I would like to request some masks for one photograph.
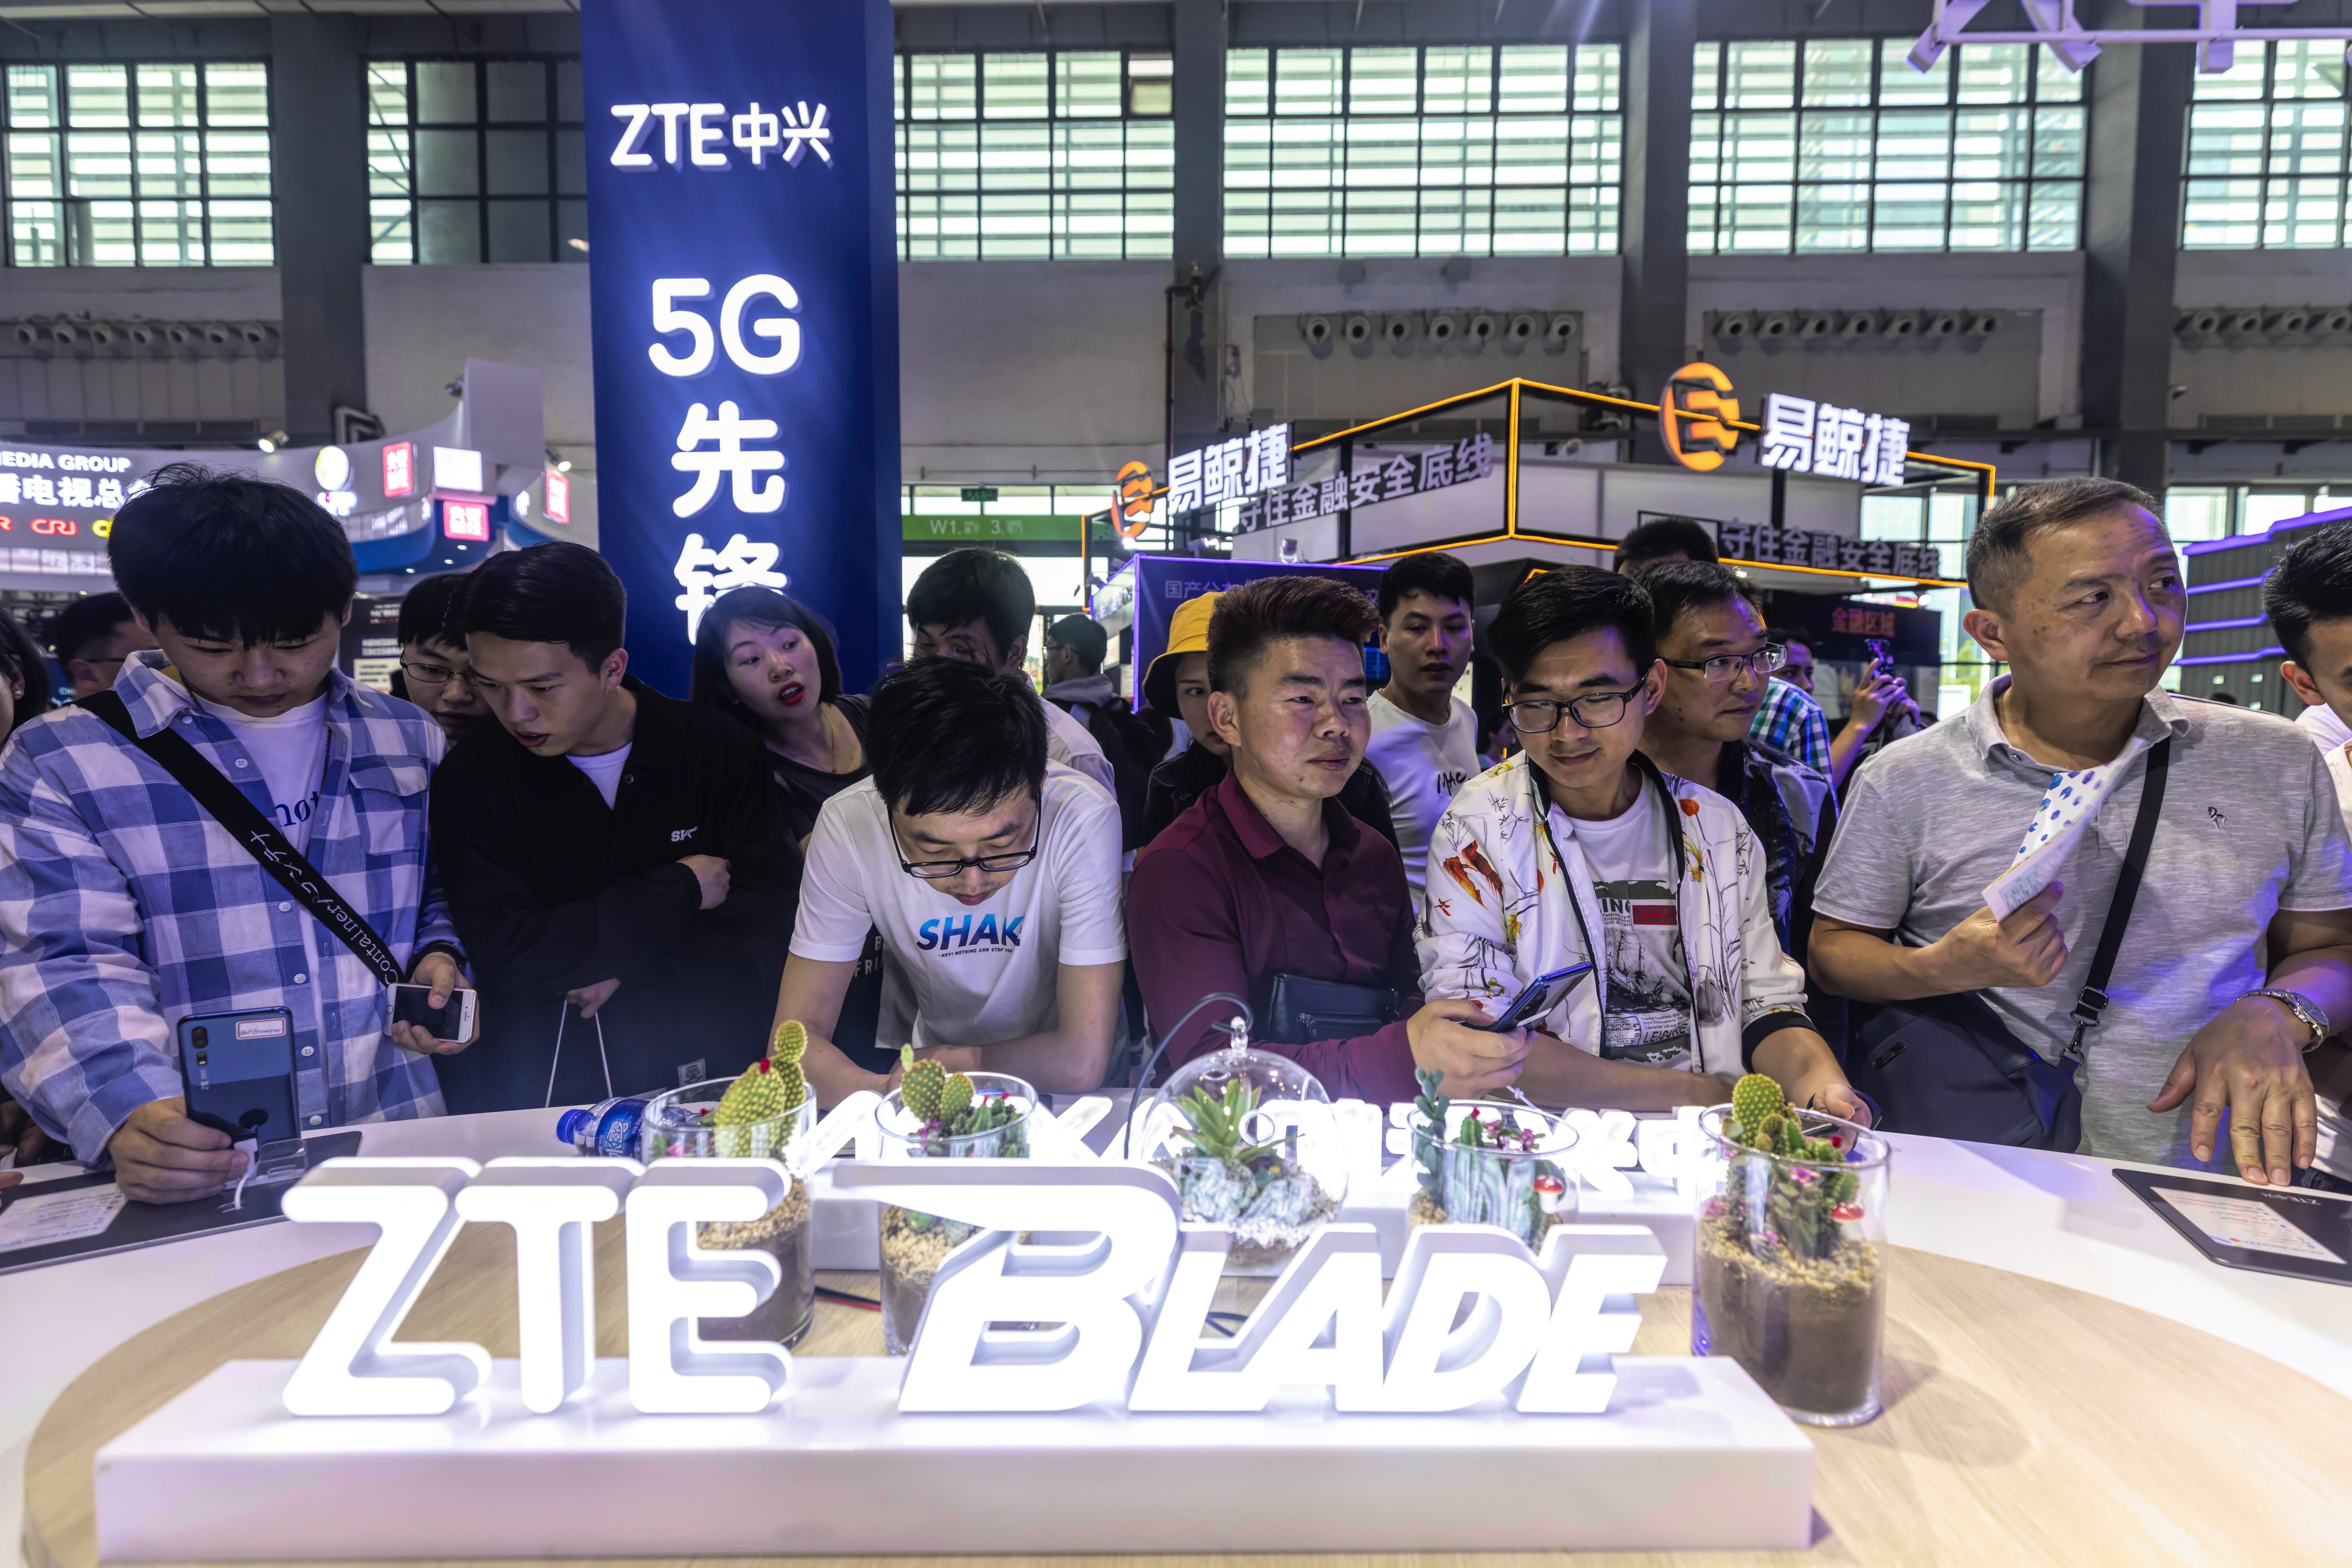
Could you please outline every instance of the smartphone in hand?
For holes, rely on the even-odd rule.
[[[1564,1000],[1576,983],[1591,973],[1593,966],[1589,962],[1573,964],[1536,978],[1517,997],[1500,1017],[1487,1024],[1467,1026],[1493,1032],[1507,1032],[1525,1027],[1546,1017]]]
[[[389,987],[392,994],[392,1021],[423,1027],[434,1039],[453,1044],[467,1040],[473,1033],[476,1018],[477,993],[469,989],[453,989],[446,1005],[436,1009],[430,1005],[431,987],[424,984],[402,984]]]

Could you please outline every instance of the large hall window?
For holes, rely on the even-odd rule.
[[[577,56],[509,58],[373,60],[368,63],[371,256],[377,264],[581,261],[586,260],[585,156],[580,66]]]
[[[274,263],[268,67],[258,62],[142,62],[99,64],[10,64],[5,68],[5,163],[0,165],[0,197],[5,200],[8,263],[15,266],[268,266]]]
[[[1612,254],[1617,250],[1622,126],[1619,45],[1234,49],[1227,54],[1223,247],[1233,257],[1374,257]]]
[[[1761,254],[1801,252],[2069,250],[2079,247],[2084,154],[2084,85],[2047,51],[2022,45],[1968,45],[1946,51],[1931,72],[1916,72],[1906,59],[1908,39],[1702,42],[1696,49],[1689,247],[1693,254]]]
[[[2269,44],[2240,42],[2230,71],[2195,77],[2184,173],[2182,244],[2189,248],[2336,247],[2344,243],[2347,165],[2347,68],[2343,46],[2326,40],[2285,40]]]
[[[1172,61],[1165,52],[1057,50],[1012,53],[922,53],[899,56],[896,95],[898,234],[901,259],[1164,258],[1172,255]]]

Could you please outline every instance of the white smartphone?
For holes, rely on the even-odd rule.
[[[471,989],[453,989],[446,1005],[436,1009],[430,1005],[431,987],[423,984],[403,984],[391,986],[393,1021],[424,1027],[435,1039],[453,1044],[471,1038],[476,1022],[477,994]]]

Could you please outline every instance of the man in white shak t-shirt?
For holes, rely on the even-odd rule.
[[[896,1046],[908,1043],[952,1071],[1007,1072],[1047,1092],[1081,1092],[1099,1086],[1111,1061],[1125,963],[1118,813],[1110,795],[1067,768],[1048,763],[1045,708],[1024,680],[961,660],[928,658],[885,679],[873,695],[866,744],[873,775],[826,801],[808,843],[799,910],[778,1000],[776,1021],[799,1020],[811,1034],[803,1067],[823,1105],[860,1089],[886,1090],[896,1083]],[[830,1037],[870,929],[879,932],[913,1012],[911,1030],[864,1052],[837,1047]]]
[[[1423,897],[1429,837],[1456,791],[1480,772],[1475,714],[1453,693],[1470,661],[1475,636],[1473,576],[1469,566],[1450,553],[1423,552],[1402,557],[1385,571],[1377,597],[1390,679],[1369,700],[1370,736],[1366,755],[1386,785],[1404,872],[1417,905]]]
[[[2348,828],[2352,828],[2352,527],[2339,522],[2316,531],[2292,545],[2263,584],[2263,607],[2287,658],[2281,665],[2281,678],[2307,707],[2296,721],[2323,752]],[[2312,1166],[2295,1170],[2292,1180],[2298,1185],[2352,1194],[2352,1118],[2346,1111],[2352,1096],[2352,1051],[2340,1035],[2305,1058],[2315,1092],[2317,1117],[2315,1156]]]
[[[943,554],[919,575],[908,595],[907,612],[918,657],[955,658],[1028,682],[1024,669],[1030,629],[1036,615],[1034,591],[1020,562],[998,551],[970,546]],[[1111,763],[1085,724],[1057,706],[1038,699],[1047,730],[1047,761],[1076,770],[1115,797],[1117,787]]]

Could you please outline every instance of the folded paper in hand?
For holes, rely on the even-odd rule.
[[[2107,764],[2077,772],[2054,773],[2011,867],[1984,889],[1984,900],[1997,920],[2003,920],[2055,881],[2084,831],[2134,757],[2147,747],[2147,738],[2134,735],[2118,756]]]

